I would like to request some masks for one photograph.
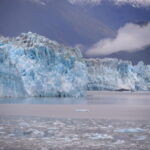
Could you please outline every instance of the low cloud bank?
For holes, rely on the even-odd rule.
[[[141,50],[145,47],[149,46],[150,44],[150,22],[147,24],[142,26],[135,24],[130,23],[125,25],[125,26],[119,29],[117,34],[116,38],[107,38],[99,41],[98,43],[94,44],[94,46],[87,51],[87,55],[93,55],[91,56],[98,55],[106,55],[114,53],[121,51],[133,52],[136,51]]]
[[[128,4],[132,5],[134,7],[145,7],[150,6],[150,0],[107,0],[108,1],[112,2],[117,5],[121,5]],[[68,0],[70,3],[75,4],[83,4],[81,5],[86,4],[95,4],[93,5],[97,4],[100,4],[101,2],[102,1],[106,1],[106,0]]]
[[[106,0],[112,2],[116,5],[120,5],[129,4],[133,6],[134,7],[149,7],[150,5],[150,0]],[[85,5],[89,4],[93,5],[97,5],[101,4],[102,1],[107,1],[105,0],[65,0],[71,3],[72,4],[78,4]],[[47,1],[48,2],[52,0],[29,0],[31,1],[37,3],[35,4],[46,5]]]
[[[100,4],[102,0],[68,0],[70,3],[75,4],[83,4],[81,5],[88,4],[92,4],[97,5],[95,4]]]

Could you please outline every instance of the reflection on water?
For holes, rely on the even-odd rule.
[[[43,97],[45,98],[38,97],[20,98],[0,98],[0,104],[109,104],[114,105],[112,104],[130,105],[141,105],[143,104],[150,105],[150,92],[141,92],[143,93],[137,92],[139,93],[133,92],[135,93],[129,92],[89,92],[88,91],[87,96],[80,98],[59,98]]]
[[[57,98],[45,97],[43,98],[39,97],[41,98],[37,97],[31,97],[27,98],[0,98],[0,104],[86,104],[86,99],[84,98]]]
[[[144,104],[149,105],[150,105],[150,92],[89,92],[88,96],[87,96],[89,100],[89,103],[92,104],[110,104],[114,105],[112,104],[128,105],[143,105],[141,104],[146,105]]]

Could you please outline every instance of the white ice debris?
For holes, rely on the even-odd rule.
[[[138,141],[142,141],[146,139],[148,137],[143,135],[141,136],[140,136],[135,140]]]
[[[44,132],[42,131],[38,131],[40,130],[29,128],[31,129],[29,129],[25,131],[24,130],[24,135],[28,136],[32,136],[33,138],[38,137],[44,137]]]
[[[4,128],[5,127],[1,127],[0,125],[0,130],[3,130]]]
[[[144,132],[146,130],[139,128],[128,128],[126,129],[120,129],[114,130],[114,132],[125,133],[135,133]]]
[[[30,125],[26,122],[20,122],[19,125],[21,127],[30,127]]]
[[[77,109],[74,111],[79,112],[89,112],[89,110],[85,109]]]
[[[126,142],[123,140],[118,140],[113,144],[119,145],[120,144],[124,144]]]
[[[95,140],[102,139],[112,139],[114,138],[110,135],[106,134],[104,134],[95,133],[93,134],[88,135],[88,138],[91,139]]]

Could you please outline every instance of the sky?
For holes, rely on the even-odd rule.
[[[148,24],[141,26],[132,23],[128,23],[124,26],[118,29],[117,34],[115,38],[105,38],[101,40],[95,44],[94,45],[94,46],[90,48],[87,52],[88,55],[105,55],[114,53],[122,51],[132,52],[136,52],[137,51],[142,50],[146,47],[150,45],[150,21]]]
[[[108,0],[106,1],[111,1],[116,5],[120,5],[129,4],[133,6],[134,7],[145,7],[150,6],[150,0]],[[81,5],[89,4],[100,5],[102,1],[105,1],[103,0],[68,0],[70,3],[75,4],[83,4]]]
[[[150,64],[150,59],[149,61],[150,53],[150,0],[10,0],[0,0],[0,35],[13,37],[18,35],[24,32],[32,31],[45,36],[53,40],[57,41],[66,45],[75,47],[77,46],[81,48],[84,57],[98,57],[102,58],[107,57],[115,57],[121,59],[128,59],[135,63],[139,61],[143,61],[147,64]]]

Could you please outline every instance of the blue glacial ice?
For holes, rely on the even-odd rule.
[[[150,91],[150,65],[145,65],[141,62],[134,66],[130,61],[124,61],[116,59],[112,59],[108,58],[104,59],[84,59],[79,49],[75,48],[67,47],[54,41],[48,39],[35,33],[27,32],[29,33],[23,33],[19,36],[15,38],[8,38],[0,37],[0,97],[47,97],[51,96],[56,97],[79,97],[85,95],[86,90],[99,90],[120,91],[124,90],[131,91]]]
[[[125,133],[137,133],[144,132],[146,130],[139,128],[128,128],[126,129],[120,129],[114,130],[114,132]]]
[[[85,62],[87,66],[88,72],[88,80],[87,89],[90,90],[96,90],[115,91],[149,91],[150,89],[150,65],[144,65],[144,63],[142,62],[140,62],[136,65],[131,65],[133,64],[129,61],[124,61],[116,59],[107,58],[105,59],[85,59]]]
[[[77,48],[70,48],[63,45],[59,44],[44,37],[34,33],[29,32],[27,33],[23,33],[19,36],[15,38],[10,38],[12,39],[1,37],[0,40],[0,97],[17,97],[36,96],[34,97],[41,96],[51,96],[64,97],[68,96],[77,97],[85,95],[87,80],[87,72],[85,63],[83,61],[81,51]]]

